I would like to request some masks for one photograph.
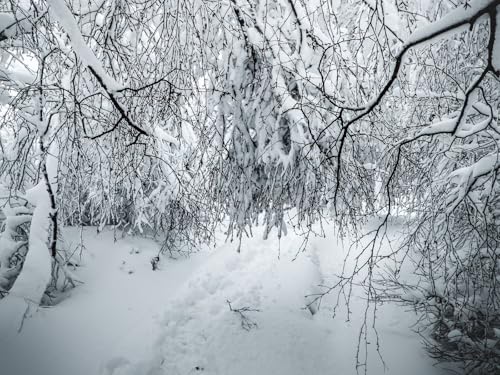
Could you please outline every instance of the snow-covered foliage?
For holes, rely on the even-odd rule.
[[[435,331],[428,344],[438,358],[463,361],[469,371],[498,371],[499,345],[496,333],[500,327],[499,263],[500,217],[500,128],[498,122],[500,98],[500,7],[495,0],[456,1],[320,0],[224,0],[216,1],[27,0],[0,4],[0,179],[12,197],[19,198],[32,189],[43,189],[45,199],[33,201],[32,229],[22,235],[39,237],[36,245],[16,243],[18,213],[8,213],[2,238],[5,248],[0,263],[0,281],[7,292],[22,268],[10,263],[16,253],[26,263],[38,247],[45,247],[54,264],[64,270],[66,259],[58,243],[58,227],[66,225],[111,225],[128,233],[154,236],[163,241],[163,252],[187,251],[195,244],[213,241],[213,229],[220,221],[227,224],[227,238],[240,240],[258,224],[265,224],[264,238],[276,227],[279,238],[291,227],[304,235],[306,245],[314,224],[333,217],[341,233],[361,228],[368,218],[382,217],[372,242],[363,251],[371,255],[352,270],[352,276],[366,270],[367,299],[374,302],[394,287],[400,300],[421,310]],[[406,240],[396,253],[418,250],[418,257],[399,257],[394,268],[379,278],[378,263],[385,260],[375,249],[391,218],[399,214],[406,219]],[[419,278],[410,281],[399,279],[399,269],[410,262]],[[347,288],[354,278],[346,276],[337,286]]]
[[[23,82],[10,78],[2,88],[2,94],[8,104],[2,124],[3,146],[2,173],[14,195],[39,183],[42,173],[40,160],[47,151],[37,147],[40,128],[36,120],[40,106],[48,122],[47,147],[57,139],[59,157],[57,204],[58,219],[62,224],[81,225],[115,225],[130,232],[157,234],[167,239],[168,251],[183,247],[210,236],[208,229],[210,210],[203,210],[203,202],[197,198],[196,149],[197,138],[192,123],[204,118],[199,100],[192,90],[187,93],[181,91],[193,83],[192,71],[181,66],[191,59],[191,51],[181,48],[181,40],[165,37],[175,31],[165,24],[167,8],[154,2],[99,4],[53,1],[45,3],[27,2],[5,7],[5,14],[12,14],[32,21],[33,32],[20,35],[12,35],[3,42],[2,51],[6,67],[16,66],[15,74],[31,77]],[[148,22],[135,18],[140,13]],[[25,65],[15,66],[18,59]]]
[[[11,287],[20,272],[27,250],[29,232],[27,226],[30,222],[32,217],[32,211],[24,205],[18,202],[12,206],[6,204],[2,211],[3,221],[3,226],[0,241],[0,297],[3,297]]]

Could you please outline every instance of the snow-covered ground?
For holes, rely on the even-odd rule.
[[[112,233],[108,231],[97,236],[94,229],[84,231],[85,247],[81,265],[75,272],[83,284],[74,289],[70,297],[54,307],[40,309],[26,319],[20,333],[13,341],[5,342],[0,338],[0,359],[2,375],[117,375],[178,374],[235,375],[356,374],[356,355],[359,331],[364,315],[365,303],[360,297],[363,291],[355,289],[350,307],[352,314],[347,322],[344,306],[332,317],[333,296],[325,298],[315,316],[305,307],[308,301],[304,296],[319,292],[317,285],[333,283],[335,274],[340,272],[349,242],[341,243],[336,240],[332,228],[326,239],[311,239],[307,251],[295,256],[302,239],[291,235],[278,242],[274,239],[263,241],[257,237],[243,241],[241,253],[237,253],[235,244],[223,244],[214,249],[206,249],[185,259],[162,259],[159,271],[152,272],[150,261],[157,253],[158,245],[149,240],[127,237],[114,242]],[[377,327],[385,368],[378,356],[374,334],[368,336],[368,374],[436,374],[436,370],[421,348],[420,339],[409,328],[416,316],[393,304],[379,305]],[[78,231],[71,229],[66,237],[73,238],[74,246],[78,243]],[[230,310],[229,302],[233,310],[240,310],[246,319],[243,327],[240,313]],[[357,369],[364,374],[365,367]]]

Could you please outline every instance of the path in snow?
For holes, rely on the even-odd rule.
[[[85,235],[87,248],[92,255],[76,273],[86,283],[73,291],[73,295],[58,306],[41,310],[28,320],[15,343],[1,344],[0,357],[0,373],[8,375],[182,375],[189,374],[212,375],[274,375],[325,374],[344,375],[355,374],[355,355],[364,302],[359,298],[360,291],[355,291],[351,307],[353,313],[350,322],[346,322],[342,309],[332,320],[333,297],[326,297],[319,312],[313,316],[305,306],[307,301],[304,296],[318,291],[317,284],[334,282],[332,275],[340,269],[344,254],[342,245],[333,240],[314,239],[306,251],[293,260],[301,240],[292,235],[282,239],[281,244],[274,240],[263,241],[257,238],[245,240],[240,254],[236,253],[234,244],[225,244],[210,252],[204,251],[188,259],[162,262],[162,270],[151,272],[150,260],[156,253],[158,246],[149,241],[129,238],[113,243],[111,232],[96,237],[89,230]],[[392,305],[380,306],[378,326],[384,358],[388,367],[386,373],[377,355],[374,342],[370,336],[368,374],[429,374],[436,373],[421,350],[419,341],[408,328],[414,317]],[[242,328],[240,314],[229,310],[228,299],[234,309],[246,307],[254,311],[244,312],[250,325],[257,324],[248,331]]]
[[[278,262],[278,249],[275,242],[252,239],[245,242],[241,254],[235,253],[235,245],[225,245],[216,252],[178,293],[178,298],[169,305],[162,321],[160,338],[156,344],[159,349],[153,359],[133,366],[124,366],[108,371],[113,374],[182,374],[201,373],[207,375],[240,374],[323,374],[325,369],[335,365],[331,350],[334,340],[334,336],[328,326],[314,320],[310,312],[306,309],[304,296],[310,292],[310,287],[319,283],[319,270],[306,253],[292,263],[291,252],[284,253]],[[242,327],[240,314],[230,310],[227,301],[231,301],[232,309],[247,307],[255,311],[244,312],[250,323],[257,325],[247,331]]]
[[[295,256],[301,240],[291,235],[278,243],[274,240],[263,241],[257,238],[246,240],[241,253],[236,253],[232,245],[223,246],[199,269],[179,292],[177,297],[168,307],[159,328],[160,333],[151,358],[138,362],[110,361],[107,374],[118,375],[166,374],[171,375],[197,374],[214,375],[275,375],[330,374],[343,375],[356,374],[355,359],[358,342],[359,328],[363,321],[365,306],[360,289],[354,289],[351,305],[352,314],[350,322],[346,322],[345,308],[340,308],[334,320],[331,307],[334,303],[335,295],[326,297],[319,312],[314,315],[306,308],[307,300],[305,296],[319,291],[318,284],[331,284],[336,281],[332,276],[341,269],[345,253],[342,245],[331,238],[324,240],[316,239],[311,242],[307,252]],[[386,369],[376,350],[376,340],[371,329],[368,338],[368,374],[383,374],[430,375],[436,372],[422,350],[418,339],[409,329],[413,316],[392,305],[379,306],[377,325]],[[226,300],[230,301],[233,308],[247,307],[254,310],[244,314],[257,326],[247,331],[242,329],[240,316],[229,309]]]

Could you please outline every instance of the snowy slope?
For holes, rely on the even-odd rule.
[[[313,316],[305,306],[307,301],[304,296],[318,291],[317,284],[330,282],[331,275],[339,271],[347,244],[338,243],[334,238],[312,240],[308,249],[294,260],[301,239],[291,235],[279,243],[272,239],[265,241],[255,238],[244,241],[241,253],[236,253],[234,244],[224,244],[211,251],[203,251],[189,259],[162,260],[160,271],[152,272],[149,261],[156,253],[158,246],[150,241],[126,238],[114,243],[112,234],[108,232],[97,236],[90,230],[84,234],[87,249],[84,254],[84,264],[76,273],[85,283],[77,288],[71,297],[56,307],[39,311],[26,321],[24,328],[14,345],[1,343],[0,362],[8,375],[73,375],[112,374],[116,375],[177,374],[237,375],[278,374],[356,374],[355,355],[364,306],[360,291],[355,291],[351,308],[353,312],[349,323],[341,310],[332,318],[333,297],[325,299],[319,312]],[[378,358],[374,341],[369,344],[368,374],[436,374],[420,347],[419,339],[408,328],[414,317],[391,305],[380,306],[378,327],[387,372]],[[246,307],[253,311],[242,311],[248,321],[245,331],[240,313],[230,310],[227,300],[234,310]]]

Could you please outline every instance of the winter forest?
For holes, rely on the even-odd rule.
[[[0,375],[377,375],[500,374],[500,1],[494,0],[0,0]]]

